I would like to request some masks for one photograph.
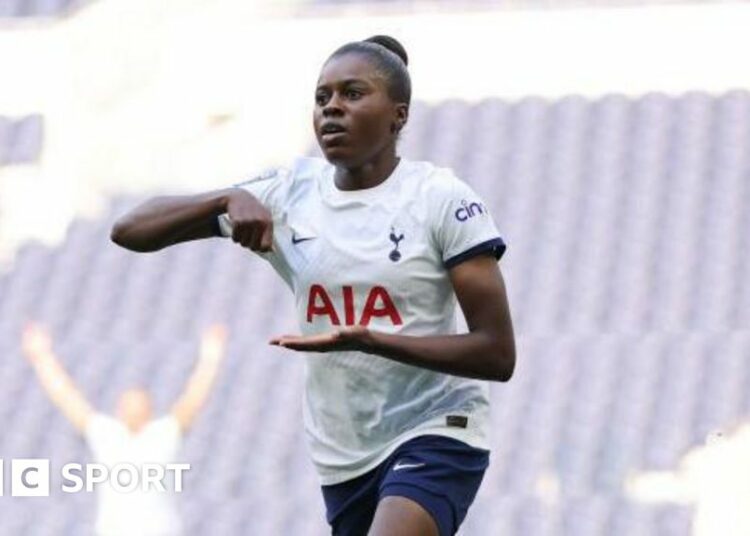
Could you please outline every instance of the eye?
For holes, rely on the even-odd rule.
[[[362,95],[363,94],[359,91],[354,89],[350,89],[346,91],[346,97],[350,99],[355,100],[361,97]]]
[[[322,105],[326,103],[327,97],[326,93],[322,92],[316,93],[315,100],[315,101],[317,105]]]

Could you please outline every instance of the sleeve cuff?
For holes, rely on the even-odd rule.
[[[213,236],[218,237],[223,237],[223,235],[221,231],[221,227],[219,221],[219,216],[218,216],[211,218],[211,224]]]
[[[506,245],[500,236],[483,242],[470,248],[467,250],[444,261],[444,265],[446,269],[450,269],[458,264],[476,256],[490,252],[498,261],[502,256],[506,249]]]
[[[217,229],[215,229],[218,234],[215,236],[224,237],[231,237],[233,233],[233,227],[231,221],[226,213],[220,215],[215,218],[214,223]]]

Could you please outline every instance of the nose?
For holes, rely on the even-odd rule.
[[[341,102],[338,92],[334,92],[324,106],[322,112],[324,117],[343,113]]]

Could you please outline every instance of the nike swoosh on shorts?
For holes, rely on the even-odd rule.
[[[397,471],[402,469],[411,468],[421,467],[427,464],[423,463],[410,464],[406,463],[398,463],[398,462],[392,467],[393,471]]]

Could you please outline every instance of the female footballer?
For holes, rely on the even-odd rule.
[[[325,158],[299,158],[287,167],[270,169],[234,186],[197,195],[156,197],[137,207],[114,223],[111,240],[133,251],[155,251],[180,242],[218,236],[230,238],[268,261],[294,293],[301,335],[276,336],[269,343],[292,350],[308,352],[303,412],[308,447],[320,478],[329,523],[335,536],[448,536],[456,533],[475,497],[489,462],[489,382],[510,380],[515,364],[515,343],[504,283],[497,263],[506,248],[487,209],[478,195],[449,169],[396,156],[397,138],[408,121],[411,91],[406,52],[398,41],[384,35],[340,46],[323,65],[315,90],[314,131]],[[470,332],[458,335],[454,317],[457,298]]]

